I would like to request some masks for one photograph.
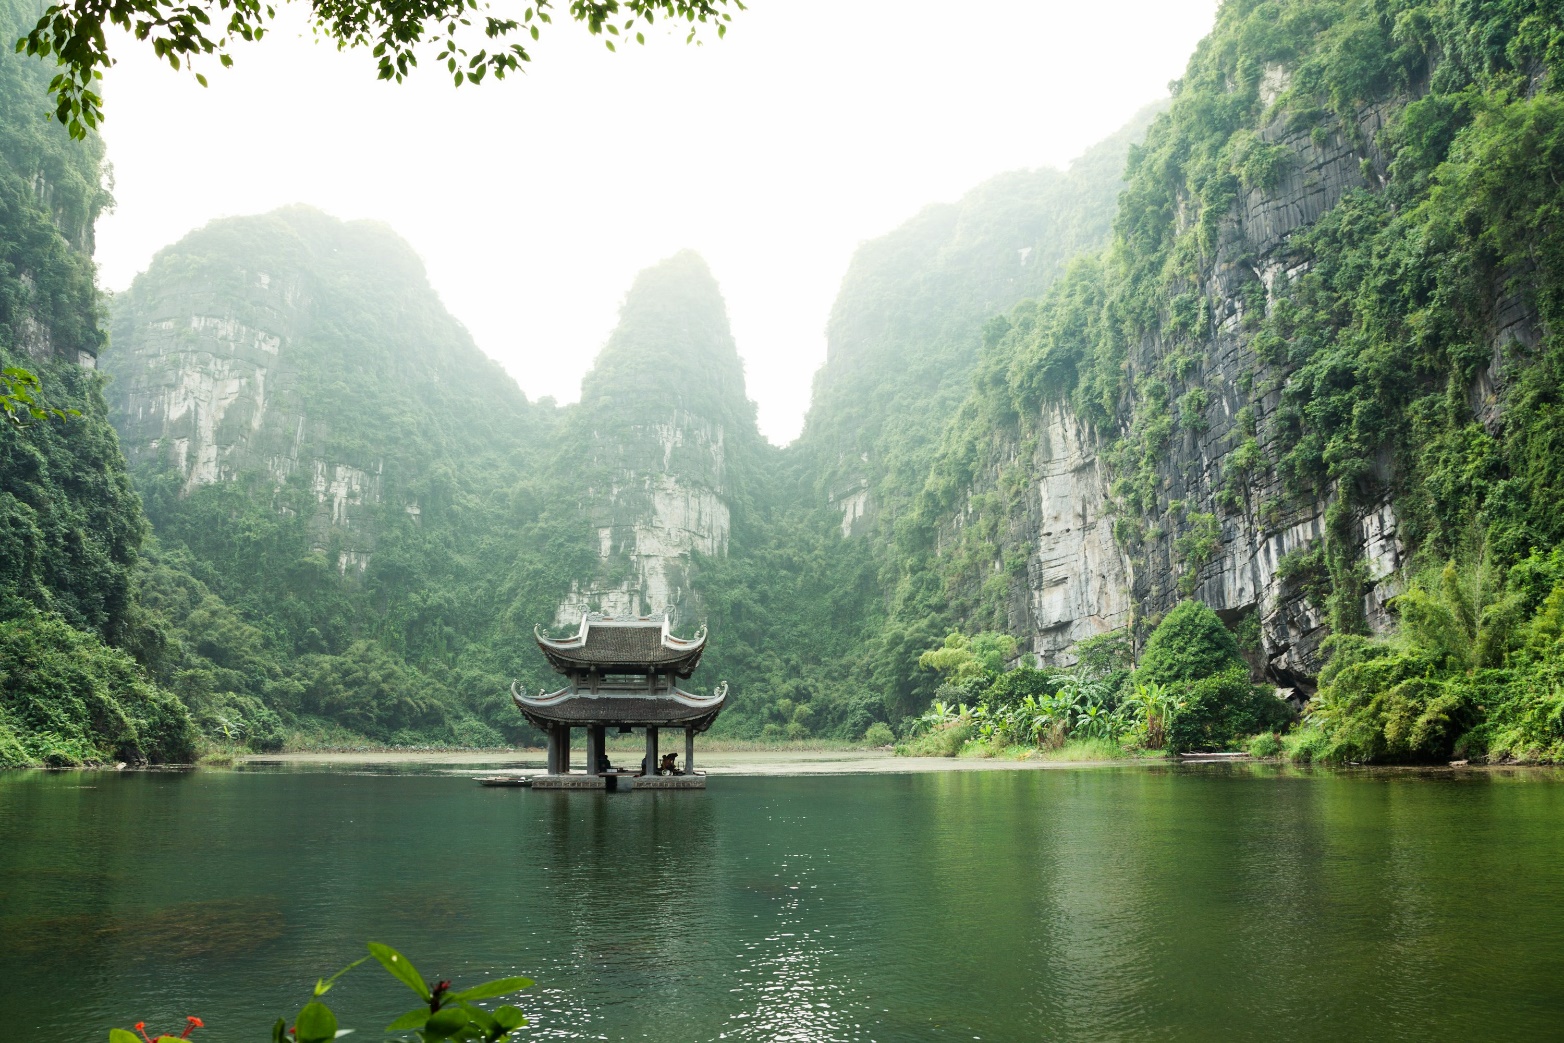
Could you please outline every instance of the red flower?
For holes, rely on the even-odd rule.
[[[134,1027],[139,1032],[146,1043],[157,1043],[162,1040],[186,1040],[194,1029],[204,1027],[204,1022],[199,1017],[187,1016],[187,1024],[183,1032],[177,1037],[170,1033],[160,1033],[155,1036],[148,1036],[145,1031],[145,1021],[137,1022]]]

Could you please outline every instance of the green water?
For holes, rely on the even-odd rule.
[[[209,1025],[198,1040],[259,1040],[278,1014],[297,1009],[313,979],[357,957],[366,938],[402,947],[426,974],[463,979],[521,972],[539,981],[522,1002],[536,1024],[523,1038],[663,1041],[746,1040],[1557,1039],[1564,1014],[1564,775],[1305,774],[1219,767],[713,779],[709,791],[603,795],[480,789],[467,779],[433,774],[263,771],[176,774],[14,773],[0,776],[0,1017],[10,1041],[104,1040],[108,1025],[177,1026],[194,1013]],[[374,1031],[408,1006],[381,970],[361,967],[330,994],[343,1023]]]

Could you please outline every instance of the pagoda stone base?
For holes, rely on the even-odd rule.
[[[531,776],[531,788],[535,790],[604,790],[607,782],[601,776],[582,774],[556,775],[544,774]]]
[[[695,774],[693,775],[658,776],[647,776],[634,778],[632,789],[638,790],[706,789],[706,774]]]

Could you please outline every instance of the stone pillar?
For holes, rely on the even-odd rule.
[[[546,772],[551,775],[558,774],[559,752],[559,726],[550,724],[547,730],[547,763]]]
[[[559,774],[570,774],[571,740],[571,727],[561,725],[560,730],[560,755]]]
[[[655,775],[657,771],[659,758],[658,745],[658,731],[656,727],[648,726],[646,730],[646,758],[647,774]]]
[[[688,775],[694,773],[694,738],[695,732],[693,726],[685,726],[685,757],[684,772]]]
[[[587,730],[587,774],[592,775],[597,774],[604,758],[606,739],[604,725],[588,725]]]

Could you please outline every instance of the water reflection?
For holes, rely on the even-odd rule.
[[[1220,765],[1199,769],[1126,769],[808,778],[717,778],[705,793],[593,794],[480,789],[459,775],[282,770],[170,775],[9,774],[0,780],[0,971],[10,979],[76,982],[68,1012],[0,989],[0,1014],[15,1040],[78,1038],[73,1026],[206,1019],[212,1041],[244,1038],[302,1000],[309,982],[353,959],[369,937],[405,948],[427,975],[466,978],[523,972],[541,983],[524,998],[536,1039],[846,1041],[924,1039],[1379,1038],[1546,1037],[1564,1010],[1557,984],[1564,958],[1564,778],[1544,773],[1311,772]],[[357,971],[332,992],[339,1014],[371,1035],[407,1002],[384,976]]]

